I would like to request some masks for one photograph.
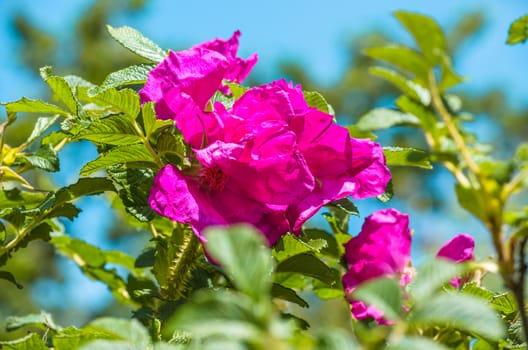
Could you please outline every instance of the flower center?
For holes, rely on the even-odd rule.
[[[199,175],[198,174],[199,181],[201,185],[205,190],[210,191],[220,191],[224,189],[225,183],[227,179],[227,175],[223,173],[223,171],[217,166],[213,166],[211,167],[205,167],[201,169]]]

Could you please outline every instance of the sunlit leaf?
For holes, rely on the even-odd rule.
[[[387,80],[397,87],[405,94],[426,106],[430,104],[431,98],[429,91],[424,87],[419,84],[408,79],[399,73],[393,70],[382,67],[369,67],[369,73],[383,78]]]
[[[16,101],[5,103],[0,104],[4,105],[8,114],[16,113],[21,112],[31,113],[54,114],[59,114],[64,116],[68,116],[70,114],[68,112],[53,104],[48,103],[40,100],[33,100],[24,97]]]
[[[512,45],[520,43],[524,43],[528,38],[528,15],[524,15],[513,22],[510,26],[506,43]]]
[[[360,117],[360,118],[356,125],[360,130],[367,131],[372,131],[386,129],[395,126],[403,125],[408,126],[414,126],[419,125],[419,121],[417,117],[411,114],[403,113],[396,110],[382,108],[378,108],[372,110]]]
[[[372,58],[384,61],[401,69],[402,70],[412,74],[423,81],[427,81],[428,69],[427,63],[424,60],[419,53],[412,49],[404,46],[391,45],[389,46],[368,48],[363,51],[366,55]]]
[[[88,175],[96,171],[113,165],[136,162],[151,163],[155,166],[157,166],[152,156],[145,147],[146,146],[142,145],[136,145],[118,146],[101,155],[96,159],[87,163],[81,170],[81,175]]]
[[[101,85],[93,88],[89,90],[89,94],[93,96],[98,94],[108,89],[131,85],[144,84],[148,76],[148,73],[156,66],[152,64],[140,64],[127,67],[123,69],[108,74]]]
[[[383,149],[386,159],[387,165],[398,166],[411,166],[423,168],[427,169],[431,169],[432,167],[427,153],[421,150],[416,149],[412,148],[392,147],[384,147]]]
[[[139,32],[131,27],[125,26],[115,28],[107,24],[107,29],[110,35],[124,47],[134,53],[155,63],[161,62],[167,55],[167,53],[152,41],[144,36]]]

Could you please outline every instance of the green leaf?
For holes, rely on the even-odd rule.
[[[53,199],[53,204],[56,206],[83,196],[92,195],[96,195],[102,193],[106,191],[116,191],[111,181],[105,178],[99,177],[91,177],[89,178],[81,178],[74,184],[64,187],[57,191]]]
[[[40,69],[40,74],[42,78],[50,87],[53,92],[54,98],[60,101],[75,115],[77,115],[80,109],[81,109],[79,103],[75,97],[71,88],[67,81],[61,77],[51,75],[51,67],[47,66]]]
[[[0,103],[0,104],[5,106],[7,113],[10,114],[22,112],[30,113],[53,114],[59,114],[64,116],[68,116],[70,114],[68,112],[53,104],[48,103],[41,100],[33,100],[24,97],[16,101],[5,103]]]
[[[78,349],[83,345],[91,341],[105,339],[116,339],[116,336],[107,331],[86,328],[84,329],[79,329],[75,327],[71,326],[63,329],[53,336],[52,340],[53,344],[55,350],[65,350]]]
[[[329,267],[323,262],[311,253],[302,253],[293,256],[281,262],[277,265],[276,272],[279,273],[285,272],[290,273],[297,273],[306,276],[318,279],[323,282],[329,285],[333,285],[339,281],[339,273],[335,270]]]
[[[481,299],[470,295],[450,293],[431,297],[418,303],[409,317],[409,322],[414,325],[419,326],[427,326],[431,327],[438,326],[448,327],[459,330],[477,334],[484,338],[488,339],[497,340],[504,336],[505,332],[504,325],[494,310]]]
[[[308,106],[313,107],[319,110],[320,111],[324,112],[333,116],[335,116],[335,112],[333,108],[320,93],[315,91],[303,91],[303,94]]]
[[[278,262],[280,262],[290,257],[301,253],[314,252],[318,252],[326,246],[326,245],[319,247],[315,247],[311,245],[307,242],[302,241],[291,234],[286,234],[274,245],[273,249],[273,253]]]
[[[448,350],[450,349],[441,344],[430,339],[425,337],[415,336],[407,336],[396,344],[389,344],[386,349],[389,350],[425,350],[423,349],[432,350]]]
[[[151,208],[148,202],[148,197],[153,183],[154,171],[149,168],[130,168],[125,165],[108,168],[107,171],[110,176],[119,189],[118,194],[124,205],[127,212],[133,216],[138,220],[142,222],[150,221],[155,217],[155,213]]]
[[[8,190],[0,190],[0,209],[11,208],[24,207],[28,207],[33,206],[41,202],[44,198],[44,194],[39,192],[33,192],[23,191],[17,188],[15,188]]]
[[[404,95],[397,99],[396,106],[404,112],[411,114],[417,117],[421,126],[427,131],[433,135],[436,135],[436,131],[437,119],[434,113],[428,108],[417,102],[409,97]]]
[[[32,314],[20,317],[9,316],[6,320],[6,327],[5,325],[7,331],[13,331],[23,327],[29,326],[38,327],[42,329],[51,329],[57,331],[61,329],[61,327],[55,324],[50,314],[43,311],[39,314]]]
[[[338,328],[323,328],[318,332],[317,339],[317,344],[316,349],[321,350],[356,350],[363,349],[357,343],[351,335],[346,332],[342,329]]]
[[[360,118],[356,125],[361,131],[372,131],[386,129],[394,126],[405,125],[415,126],[419,125],[419,121],[416,116],[390,109],[382,108],[378,108],[372,110],[360,117]]]
[[[513,295],[509,292],[493,296],[490,303],[494,308],[500,312],[505,315],[510,315],[518,311],[517,304]]]
[[[100,119],[91,123],[88,128],[82,130],[76,135],[74,139],[85,139],[93,142],[114,145],[128,145],[141,143],[142,139],[136,133],[129,118],[126,118],[120,115],[114,115],[109,117]]]
[[[32,166],[51,172],[55,172],[59,170],[59,160],[58,155],[54,148],[49,144],[43,144],[35,153],[22,157],[29,162]]]
[[[45,218],[47,219],[57,217],[65,217],[69,219],[71,221],[73,221],[75,217],[77,217],[81,210],[71,203],[64,203],[62,204],[54,207],[46,214]]]
[[[239,85],[239,84],[228,81],[223,81],[223,84],[229,87],[230,90],[235,100],[236,100],[246,92],[246,91],[250,88]]]
[[[441,65],[442,69],[440,81],[439,88],[441,92],[449,88],[459,84],[465,80],[465,78],[457,74],[454,70],[452,66],[451,58],[445,54],[440,55],[441,59]]]
[[[214,290],[200,290],[194,294],[191,302],[183,305],[168,322],[164,329],[164,333],[171,336],[174,330],[185,331],[190,332],[194,338],[202,338],[213,337],[217,341],[223,339],[238,339],[242,340],[257,339],[262,336],[259,322],[254,315],[255,307],[253,300],[242,294],[224,290],[212,291]]]
[[[25,337],[11,341],[0,341],[0,348],[7,350],[50,350],[46,344],[42,339],[40,335],[36,333],[28,333]]]
[[[99,340],[95,342],[88,343],[81,348],[85,350],[114,349],[141,350],[148,349],[150,345],[150,338],[147,330],[135,319],[122,319],[106,317],[97,319],[91,322],[86,326],[84,328],[91,331],[100,331],[109,334],[119,341],[115,342],[107,340],[103,341]]]
[[[319,252],[322,254],[334,257],[339,257],[340,254],[337,241],[335,236],[323,230],[309,228],[311,229],[304,229],[301,238],[303,241],[310,240],[323,240],[326,242],[325,246],[321,248]]]
[[[277,298],[291,302],[296,304],[302,307],[308,308],[309,304],[294,291],[293,289],[285,287],[277,283],[272,283],[271,296]]]
[[[206,248],[208,252],[215,260],[219,262],[233,282],[237,289],[257,300],[261,300],[268,294],[271,287],[271,272],[273,268],[273,263],[269,249],[266,246],[263,236],[250,226],[240,225],[235,225],[228,229],[222,228],[211,228],[206,230],[204,234],[207,239]]]
[[[432,65],[440,63],[439,55],[443,53],[447,52],[447,43],[441,28],[435,20],[430,17],[415,13],[400,11],[396,11],[395,16],[399,21],[410,33],[414,38],[418,47],[426,58]]]
[[[27,146],[28,145],[34,141],[39,137],[50,127],[57,121],[58,117],[59,116],[54,116],[56,117],[39,117],[36,122],[34,127],[30,135],[26,141],[24,142]]]
[[[428,90],[424,87],[419,84],[408,79],[399,73],[393,70],[382,67],[369,67],[369,73],[383,78],[387,80],[397,87],[404,93],[415,100],[420,102],[427,107],[431,101],[431,96]]]
[[[328,207],[334,207],[338,208],[351,215],[359,216],[359,211],[356,205],[348,198],[341,198],[343,199],[335,200],[325,205]]]
[[[479,189],[469,188],[471,187],[465,187],[458,183],[455,186],[455,190],[457,197],[458,202],[462,208],[466,209],[469,212],[482,221],[486,221],[485,214],[485,210],[486,206],[483,198]]]
[[[99,92],[93,96],[97,99],[105,102],[111,105],[116,108],[120,111],[128,115],[129,117],[134,118],[139,114],[140,108],[140,102],[138,94],[134,90],[126,88],[124,89],[118,90],[114,88],[110,88]]]
[[[106,76],[103,82],[100,86],[93,87],[88,93],[93,96],[98,94],[108,89],[131,85],[135,85],[144,84],[147,78],[150,71],[156,67],[152,64],[140,64],[127,67],[123,69],[113,72]]]
[[[153,102],[146,102],[142,107],[142,118],[146,136],[149,137],[157,130],[165,126],[174,125],[174,120],[161,120],[156,118],[156,115]]]
[[[17,282],[14,276],[11,272],[5,271],[0,271],[0,279],[2,279],[10,282],[15,285],[18,289],[23,289],[23,286]]]
[[[322,300],[327,300],[339,298],[344,298],[345,294],[342,284],[337,282],[334,286],[330,286],[318,280],[313,280],[312,283],[313,292]]]
[[[462,293],[478,297],[484,300],[489,301],[495,296],[495,294],[489,290],[485,288],[478,285],[476,284],[478,283],[471,281],[473,282],[465,283],[463,286],[461,290]]]
[[[412,148],[390,147],[384,147],[383,149],[386,159],[387,165],[398,166],[411,166],[423,168],[428,169],[432,169],[432,166],[429,160],[427,153],[421,150],[416,149]]]
[[[506,43],[512,45],[520,43],[524,43],[528,38],[528,15],[524,15],[513,22],[510,26]]]
[[[363,51],[366,55],[372,58],[384,61],[397,67],[402,70],[412,74],[425,83],[428,79],[428,66],[421,55],[413,49],[403,46],[390,45],[390,46],[368,48]]]
[[[383,203],[387,203],[388,202],[393,198],[394,194],[393,183],[391,178],[387,184],[385,190],[383,194],[376,196],[376,199]]]
[[[441,259],[436,259],[423,264],[419,269],[416,277],[410,286],[412,294],[417,301],[426,303],[432,295],[433,295],[446,283],[450,281],[450,279],[456,276],[460,276],[464,270],[464,265],[452,263]]]
[[[150,163],[157,166],[152,156],[145,147],[143,144],[138,145],[118,146],[101,155],[96,159],[87,163],[81,170],[81,175],[86,176],[96,171],[115,165],[119,164],[139,162],[146,163]]]
[[[165,59],[167,53],[152,41],[133,28],[126,26],[115,28],[107,24],[107,29],[110,35],[124,47],[134,53],[153,62],[158,63]]]
[[[353,298],[374,306],[379,310],[383,312],[384,318],[391,320],[397,320],[402,310],[402,298],[401,289],[397,281],[392,279],[380,278],[361,284],[352,294]]]

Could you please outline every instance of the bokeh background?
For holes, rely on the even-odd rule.
[[[240,54],[244,57],[256,51],[260,58],[247,84],[263,83],[283,77],[303,85],[303,89],[320,91],[333,106],[341,123],[351,124],[373,107],[391,107],[397,93],[390,85],[368,74],[367,69],[373,62],[360,53],[363,48],[390,41],[410,44],[411,39],[391,15],[395,10],[403,9],[433,16],[446,31],[456,70],[469,79],[454,91],[462,97],[465,109],[474,115],[475,121],[468,125],[482,140],[494,146],[498,156],[510,156],[514,145],[528,138],[528,82],[526,71],[528,49],[525,45],[509,46],[505,44],[509,24],[528,11],[528,5],[521,1],[465,0],[426,1],[420,0],[321,1],[303,0],[252,2],[240,0],[208,1],[130,0],[0,0],[0,102],[13,101],[23,96],[49,98],[45,85],[38,76],[38,67],[52,65],[56,74],[77,74],[99,85],[109,72],[141,61],[110,39],[104,24],[133,26],[163,47],[178,50],[215,37],[228,38],[237,28],[242,31]],[[19,290],[0,279],[0,328],[8,315],[22,315],[44,309],[53,314],[59,323],[79,325],[100,314],[130,317],[130,310],[116,304],[104,286],[85,277],[72,262],[55,255],[52,248],[45,243],[33,242],[28,248],[17,253],[7,267],[26,288]],[[456,233],[467,232],[478,238],[477,256],[484,260],[491,252],[484,230],[456,204],[453,192],[453,181],[447,172],[438,167],[431,171],[420,169],[394,169],[395,198],[386,205],[374,200],[358,203],[362,216],[351,223],[351,234],[358,232],[363,218],[374,210],[390,205],[410,214],[414,237],[413,255],[416,262],[435,253],[440,245]],[[64,222],[68,233],[107,249],[120,249],[138,256],[149,236],[129,226],[123,217],[115,214],[111,203],[103,195],[84,199],[79,204],[84,210],[73,223]],[[83,143],[70,144],[62,151],[60,172],[39,180],[42,187],[64,186],[76,181],[80,167],[87,161],[97,156],[94,147]],[[425,146],[419,134],[405,127],[379,133],[378,141],[385,145]],[[20,118],[7,135],[8,142],[15,143],[31,131],[31,116]],[[325,225],[319,217],[309,224]],[[0,118],[5,118],[5,110],[0,110]]]

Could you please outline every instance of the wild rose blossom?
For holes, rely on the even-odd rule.
[[[404,285],[410,281],[405,276],[405,271],[410,262],[411,234],[409,227],[409,216],[394,209],[388,209],[375,212],[365,219],[360,233],[345,244],[345,258],[349,266],[349,270],[343,277],[342,281],[347,294],[352,293],[360,284],[377,278],[390,277],[400,277],[400,284]],[[383,319],[383,313],[371,305],[367,306],[363,302],[351,299],[351,313],[357,319],[373,318],[380,324],[386,324],[390,321]]]
[[[372,141],[351,138],[346,129],[334,123],[332,116],[308,106],[300,86],[294,86],[282,80],[249,89],[229,108],[216,101],[212,107],[206,107],[216,90],[222,89],[220,76],[238,81],[246,75],[251,64],[235,57],[238,34],[228,41],[202,44],[185,52],[172,54],[152,71],[141,93],[143,101],[155,101],[158,118],[173,119],[194,152],[197,164],[187,170],[168,165],[157,174],[148,201],[155,211],[177,222],[188,223],[202,240],[201,230],[210,225],[226,225],[243,222],[252,224],[262,231],[271,246],[286,232],[298,233],[303,223],[325,204],[348,196],[363,198],[383,193],[390,176],[381,147]]]
[[[411,238],[408,216],[394,209],[387,209],[375,212],[366,218],[360,233],[345,244],[345,256],[349,269],[342,279],[343,285],[346,293],[350,294],[362,283],[378,278],[391,277],[398,277],[403,288],[412,281],[410,252]],[[473,260],[474,241],[473,237],[467,234],[458,234],[442,246],[436,256],[457,263]],[[373,318],[379,324],[391,324],[390,320],[384,319],[383,314],[373,305],[366,305],[360,301],[350,298],[351,310],[352,315],[357,319]],[[457,289],[461,284],[461,278],[457,277],[451,280],[451,284]]]

